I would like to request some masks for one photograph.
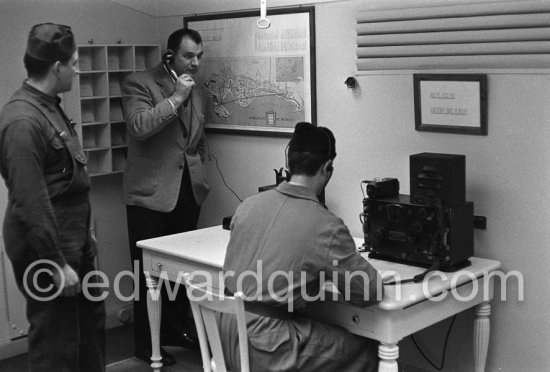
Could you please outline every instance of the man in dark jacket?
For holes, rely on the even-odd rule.
[[[67,26],[46,23],[33,26],[30,32],[24,62],[28,75],[21,88],[13,95],[0,114],[0,171],[8,189],[8,202],[3,227],[3,236],[7,254],[12,264],[17,284],[27,301],[27,317],[30,324],[28,336],[30,371],[105,371],[105,342],[104,337],[105,315],[104,304],[95,288],[87,287],[96,275],[86,275],[94,270],[95,245],[90,230],[89,179],[86,170],[86,156],[80,145],[74,128],[59,105],[60,101],[58,94],[70,90],[77,72],[78,55],[71,29]]]

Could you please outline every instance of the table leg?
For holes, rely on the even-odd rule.
[[[156,372],[160,372],[162,366],[160,350],[160,335],[161,313],[162,300],[160,295],[160,291],[157,291],[157,285],[158,281],[155,277],[151,276],[149,272],[145,272],[146,284],[148,289],[147,298],[147,306],[151,336],[152,351],[151,362],[151,368]]]
[[[475,314],[476,316],[474,328],[474,350],[475,372],[484,372],[485,368],[489,344],[490,328],[490,323],[489,316],[492,308],[488,302],[483,302],[475,308]]]
[[[390,344],[380,343],[378,350],[378,355],[380,359],[379,365],[378,372],[398,372],[398,365],[397,360],[399,356],[399,347],[395,344]]]

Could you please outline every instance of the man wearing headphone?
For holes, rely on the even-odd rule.
[[[354,241],[343,221],[328,210],[318,199],[334,172],[333,163],[336,156],[335,138],[329,129],[302,122],[297,124],[288,147],[288,165],[291,180],[281,183],[274,189],[249,197],[237,209],[231,221],[231,233],[223,267],[227,294],[244,293],[249,345],[250,371],[344,371],[348,372],[377,370],[377,342],[352,334],[341,327],[320,323],[299,315],[294,310],[302,309],[319,298],[324,278],[332,281],[346,300],[360,307],[374,303],[381,296],[377,291],[380,277],[377,271],[357,253]],[[222,345],[228,369],[240,371],[240,364],[236,318],[231,314],[222,314],[220,318]],[[327,295],[327,301],[333,296]]]
[[[210,190],[204,175],[205,154],[204,119],[200,92],[195,83],[203,51],[202,39],[198,32],[190,29],[179,29],[169,36],[166,52],[161,63],[151,69],[131,74],[123,83],[122,87],[124,116],[127,124],[128,140],[128,153],[124,179],[124,191],[127,210],[129,241],[132,261],[139,263],[139,298],[134,300],[134,328],[135,356],[148,362],[151,355],[150,334],[146,304],[147,292],[143,270],[141,249],[136,247],[137,241],[196,229],[201,205]],[[163,287],[163,299],[161,333],[161,345],[174,345],[198,349],[198,341],[189,332],[194,329],[193,321],[186,315],[189,311],[189,304],[184,290],[179,290],[176,300],[169,300]],[[165,366],[176,363],[172,355],[161,349],[162,362]]]

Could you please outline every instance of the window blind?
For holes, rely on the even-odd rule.
[[[483,3],[433,7],[358,11],[357,16],[357,67],[359,71],[375,70],[460,68],[550,68],[550,0],[526,0],[513,2]]]

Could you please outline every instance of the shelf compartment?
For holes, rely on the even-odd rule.
[[[63,106],[68,116],[77,122],[75,128],[84,149],[90,158],[88,169],[91,176],[98,177],[115,173],[122,173],[125,167],[128,148],[128,136],[127,127],[123,117],[122,83],[127,76],[137,70],[142,70],[156,66],[161,59],[161,45],[149,44],[114,44],[102,45],[88,44],[78,46],[80,75],[77,80],[75,88],[63,95]]]
[[[134,70],[133,62],[132,47],[130,46],[116,45],[118,46],[108,46],[107,48],[108,70],[112,71],[115,70]]]
[[[109,124],[97,124],[95,125],[86,125],[82,126],[82,145],[85,150],[102,150],[110,148],[111,142],[109,128]]]
[[[107,98],[94,98],[90,99],[81,101],[81,118],[82,124],[91,123],[103,123],[107,122],[108,117],[107,112]]]
[[[90,175],[108,173],[112,171],[111,160],[111,150],[107,149],[105,150],[86,151],[88,158],[87,168]]]
[[[113,172],[120,171],[124,171],[126,163],[127,152],[127,148],[113,148],[112,151],[112,170]]]
[[[79,82],[80,94],[81,98],[93,97],[102,96],[107,96],[108,92],[106,88],[106,73],[84,73],[79,75]]]
[[[160,50],[158,46],[152,45],[150,46],[135,46],[135,70],[141,70],[146,69],[156,66],[160,61]]]
[[[106,68],[105,48],[102,46],[83,46],[78,48],[79,56],[79,70],[83,72],[90,71],[105,70]]]

